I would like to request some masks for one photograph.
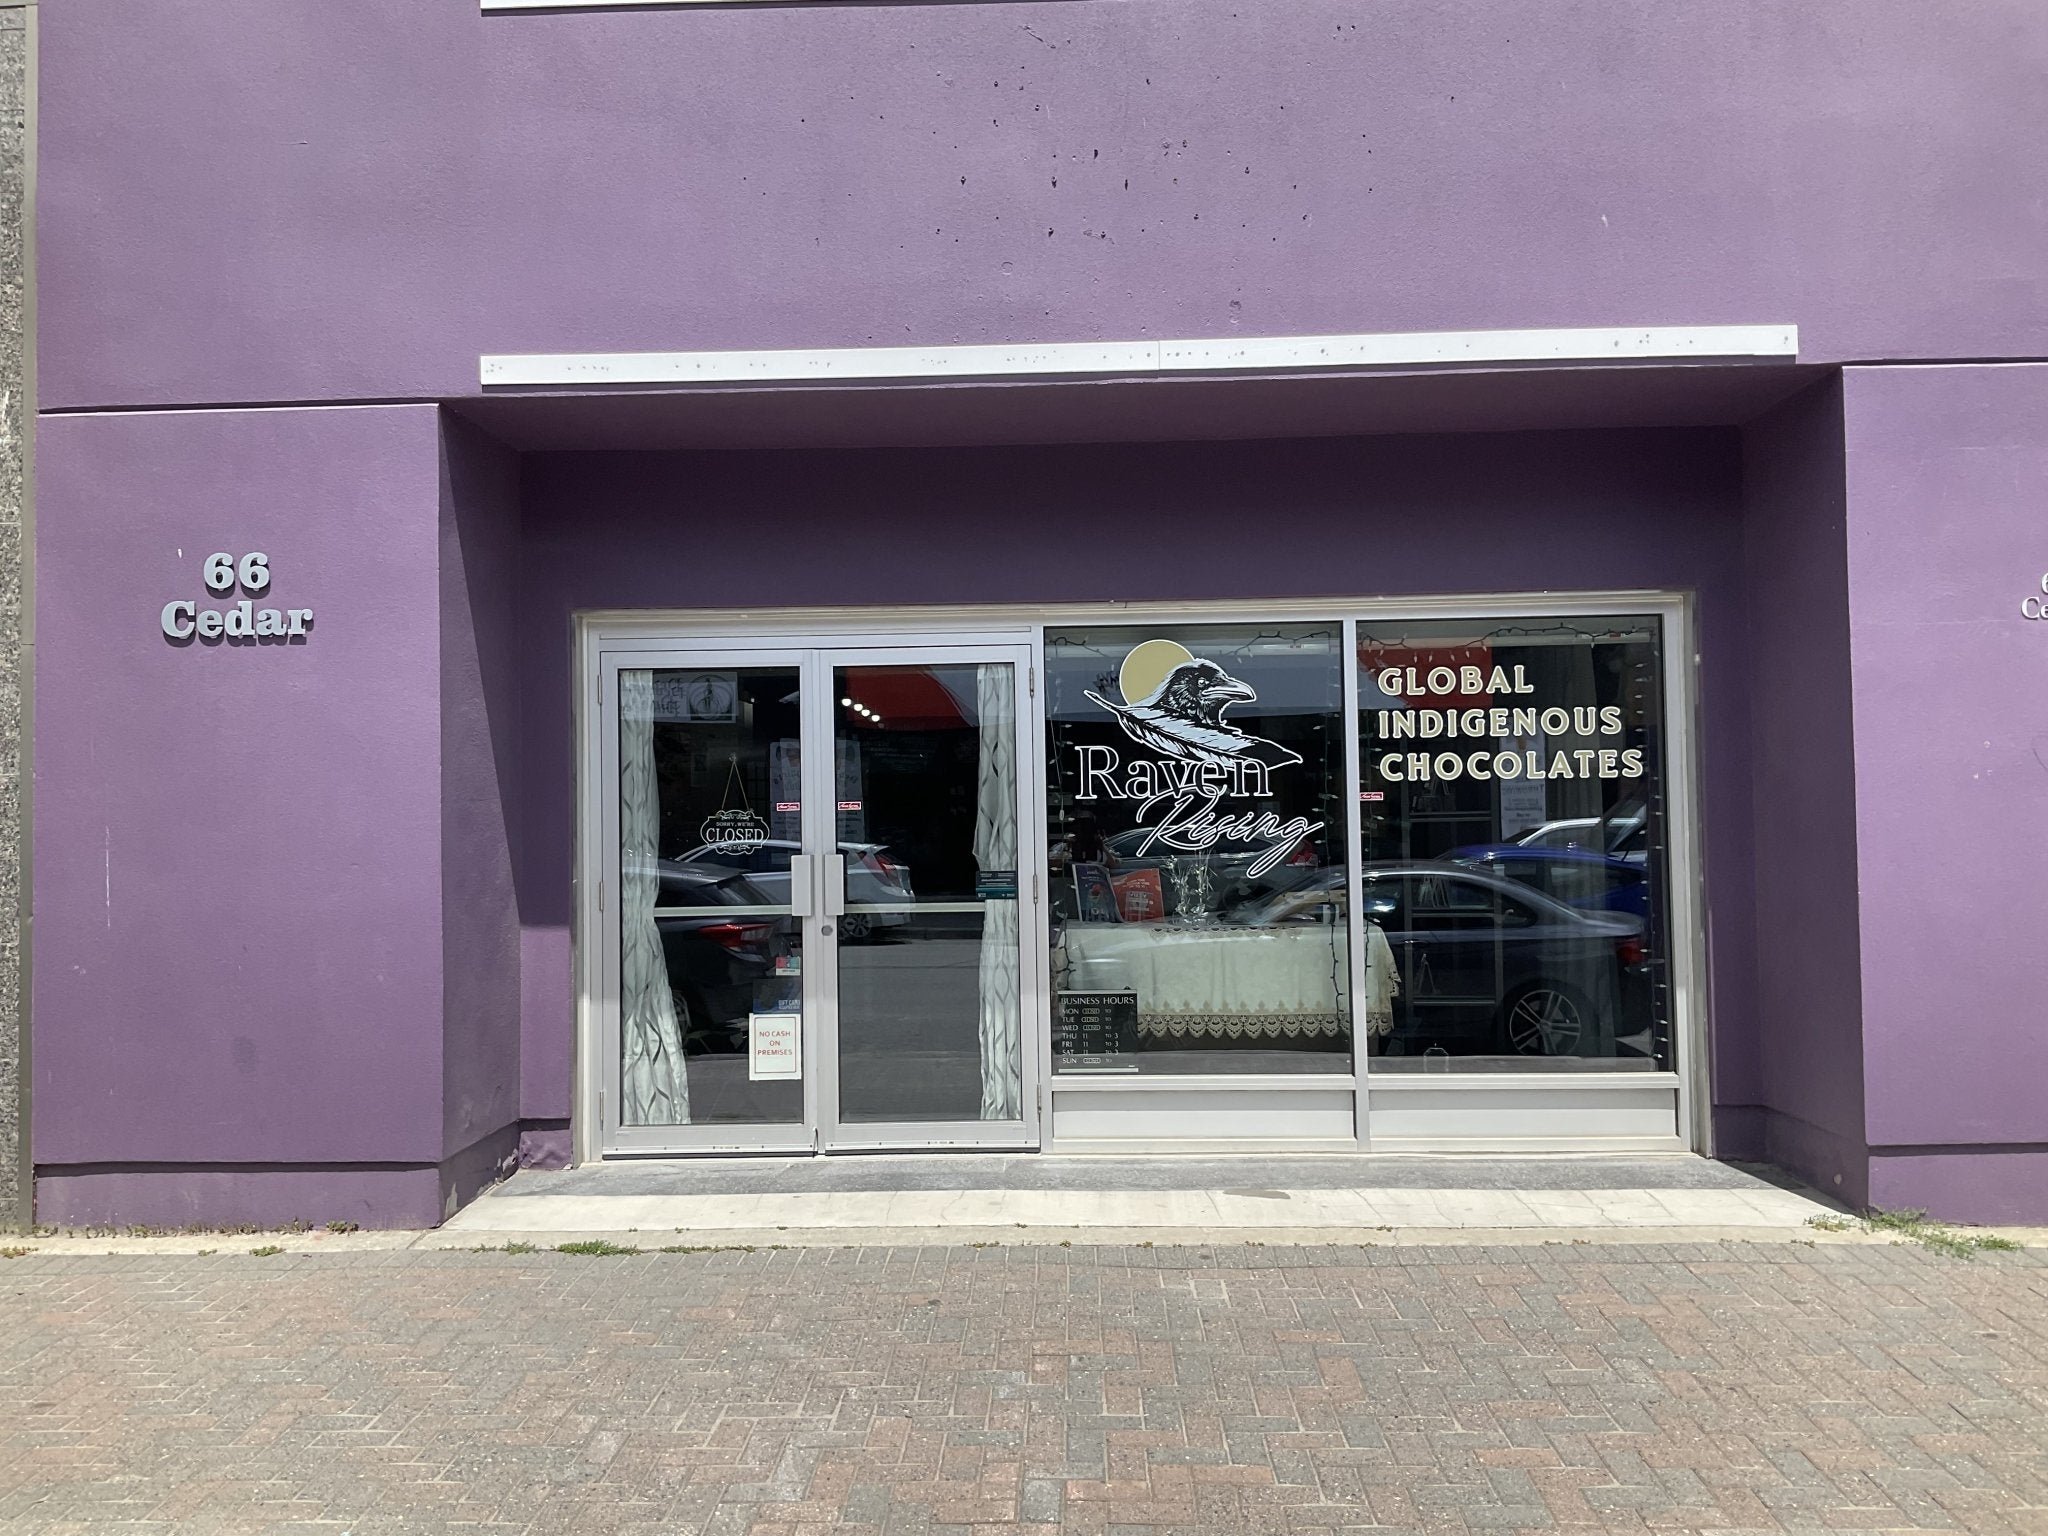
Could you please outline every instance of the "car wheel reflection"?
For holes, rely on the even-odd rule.
[[[1511,996],[1504,1008],[1506,1031],[1511,1048],[1519,1054],[1557,1056],[1574,1055],[1587,1031],[1589,1013],[1583,1000],[1566,988],[1546,983],[1536,983]]]

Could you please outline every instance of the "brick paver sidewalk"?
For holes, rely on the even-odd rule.
[[[428,1252],[251,1257],[244,1238],[217,1258],[31,1257],[0,1264],[0,1530],[95,1530],[933,1532],[1050,1527],[1095,1532],[1936,1529],[2048,1533],[2048,1257],[2037,1251],[1959,1261],[1910,1247],[1561,1245],[1509,1248],[1040,1248],[814,1249],[605,1257]]]

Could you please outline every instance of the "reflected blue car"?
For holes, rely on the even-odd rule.
[[[1488,844],[1455,849],[1448,857],[1451,861],[1511,879],[1578,910],[1626,913],[1647,921],[1649,914],[1649,872],[1643,863],[1589,849],[1534,846],[1526,844]]]

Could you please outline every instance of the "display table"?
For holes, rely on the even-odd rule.
[[[1068,923],[1053,956],[1054,983],[1057,990],[1104,991],[1129,990],[1137,994],[1140,1035],[1158,1038],[1276,1038],[1342,1034],[1349,1028],[1350,1001],[1345,929],[1319,923],[1270,927],[1182,927],[1171,924]]]

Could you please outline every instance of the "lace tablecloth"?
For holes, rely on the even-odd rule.
[[[1128,990],[1137,993],[1139,1034],[1163,1037],[1290,1037],[1344,1033],[1351,1016],[1345,930],[1320,924],[1262,927],[1183,928],[1171,925],[1069,923],[1054,956],[1054,984],[1061,990]]]

